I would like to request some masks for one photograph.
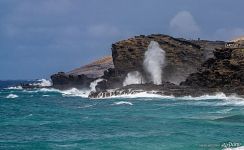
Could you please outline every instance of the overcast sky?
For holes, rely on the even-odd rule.
[[[156,33],[167,34],[178,37],[193,38],[199,37],[203,39],[220,40],[228,40],[240,35],[244,35],[244,20],[243,16],[244,12],[243,8],[244,4],[244,0],[144,0],[0,0],[0,79],[28,79],[47,78],[53,73],[60,71],[67,71],[85,64],[100,57],[111,54],[111,44],[115,42],[135,35]]]

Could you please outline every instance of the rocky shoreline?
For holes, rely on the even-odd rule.
[[[52,75],[51,79],[53,83],[53,87],[62,90],[73,88],[81,89],[88,88],[92,82],[98,79],[103,79],[103,81],[99,82],[96,87],[96,91],[90,93],[89,98],[101,98],[125,94],[132,94],[144,91],[152,92],[161,95],[186,96],[200,96],[206,94],[212,94],[222,92],[228,95],[235,94],[244,95],[244,54],[243,41],[237,41],[230,43],[222,41],[192,40],[181,39],[159,34],[152,34],[154,35],[143,36],[145,35],[138,36],[112,44],[112,57],[104,59],[102,59],[85,66],[66,73],[62,72]],[[160,85],[155,85],[148,82],[144,84],[136,84],[123,86],[123,83],[129,72],[137,71],[141,73],[143,78],[147,79],[147,74],[144,70],[143,66],[143,62],[148,46],[151,41],[156,41],[165,52],[167,62],[162,71],[163,72],[162,77],[163,83]]]

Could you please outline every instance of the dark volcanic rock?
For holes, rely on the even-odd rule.
[[[60,72],[51,76],[51,79],[53,83],[53,87],[55,88],[62,89],[76,88],[81,89],[88,88],[90,87],[90,83],[98,78],[99,78],[104,75],[104,71],[109,70],[107,69],[112,68],[114,67],[111,55],[103,58],[89,64],[73,70],[66,73],[62,72]]]
[[[112,45],[112,55],[116,73],[122,75],[123,78],[128,72],[133,71],[138,71],[143,72],[143,66],[144,54],[148,47],[150,41],[155,41],[159,43],[161,48],[166,51],[166,58],[167,64],[163,71],[163,80],[178,84],[182,81],[184,81],[188,75],[196,71],[205,60],[205,57],[210,57],[210,53],[212,52],[214,48],[219,47],[224,47],[225,43],[221,42],[201,41],[202,40],[196,41],[188,41],[184,39],[178,39],[165,35],[157,34],[146,36],[142,35],[126,40],[121,41],[116,43]]]
[[[177,39],[166,35],[156,34],[145,36],[143,35],[134,37],[127,40],[120,41],[112,45],[112,56],[97,61],[83,67],[78,68],[66,73],[59,73],[52,76],[53,86],[57,88],[64,88],[77,87],[81,88],[85,87],[89,87],[89,83],[93,81],[98,78],[102,78],[105,79],[96,86],[97,91],[105,91],[108,89],[120,88],[123,86],[123,82],[127,74],[132,71],[140,71],[144,77],[146,75],[143,70],[143,65],[144,55],[147,49],[150,42],[154,41],[158,42],[161,48],[165,50],[166,54],[166,67],[164,68],[162,77],[164,82],[170,82],[178,84],[186,79],[188,75],[197,71],[197,70],[206,59],[213,57],[213,50],[216,48],[223,48],[226,42],[216,41],[194,40]],[[220,54],[219,57],[228,57],[227,54]],[[232,62],[233,65],[236,62]]]
[[[68,75],[63,72],[60,72],[51,76],[51,79],[53,83],[53,87],[59,89],[63,90],[71,88],[84,89],[89,88],[91,82],[95,80],[94,78],[89,78],[85,75]]]
[[[146,84],[130,85],[118,89],[103,91],[91,92],[89,96],[89,98],[104,98],[114,96],[119,96],[123,95],[134,94],[143,92],[147,91],[147,93],[160,95],[167,96],[173,96],[177,97],[186,96],[190,96],[195,97],[205,95],[205,94],[214,95],[219,92],[225,92],[226,95],[230,95],[234,93],[231,91],[226,90],[224,91],[219,91],[219,89],[215,88],[199,88],[188,86],[181,86],[173,84],[168,82],[165,82],[161,84],[163,85]]]
[[[217,88],[221,90],[227,88],[227,89],[236,91],[238,94],[242,94],[244,83],[244,49],[240,48],[231,49],[229,48],[225,48],[221,49],[217,49],[214,53],[215,57],[208,60],[204,63],[203,64],[196,73],[191,74],[186,80],[186,81],[181,83],[181,85],[185,85],[195,87]]]

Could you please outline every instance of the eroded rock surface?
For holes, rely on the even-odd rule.
[[[132,38],[126,40],[120,41],[112,45],[112,55],[115,68],[106,73],[110,75],[104,75],[106,80],[98,84],[98,90],[104,90],[110,88],[119,88],[123,86],[123,82],[127,74],[132,71],[138,71],[145,75],[143,65],[144,55],[147,50],[148,46],[151,41],[155,41],[159,43],[160,47],[166,52],[166,66],[163,70],[162,80],[166,82],[170,82],[178,84],[186,79],[188,75],[196,71],[206,59],[213,57],[213,52],[215,48],[222,48],[225,46],[225,42],[219,41],[193,40],[189,41],[190,40],[180,39],[175,38],[165,35],[157,34],[145,36],[143,35]]]
[[[216,88],[221,89],[227,89],[235,91],[240,94],[243,94],[242,91],[244,84],[244,49],[242,48],[237,48],[233,49],[227,48],[223,48],[225,49],[216,49],[214,53],[215,58],[212,58],[208,60],[199,68],[197,72],[190,75],[186,80],[180,84],[183,85],[195,87]]]
[[[74,88],[83,89],[88,88],[90,87],[90,83],[104,75],[104,71],[109,70],[107,69],[112,68],[114,67],[111,55],[103,58],[89,64],[73,70],[66,73],[62,72],[60,72],[51,76],[51,79],[53,83],[53,87],[59,89],[67,89]]]

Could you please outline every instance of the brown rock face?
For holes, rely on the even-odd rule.
[[[100,59],[89,64],[75,69],[66,73],[69,75],[83,75],[81,74],[85,75],[90,78],[97,78],[103,76],[105,70],[106,70],[110,68],[114,68],[113,62],[112,60],[112,56],[107,56],[105,57]]]
[[[205,60],[205,55],[211,57],[213,49],[217,47],[224,47],[224,42],[198,41],[189,41],[182,39],[177,39],[166,35],[156,34],[152,35],[146,36],[141,35],[130,39],[118,42],[112,45],[112,53],[115,70],[118,74],[126,74],[131,71],[138,71],[143,72],[143,65],[144,55],[150,42],[151,41],[155,41],[159,43],[161,48],[166,51],[166,60],[167,64],[163,71],[163,80],[178,84],[182,81],[184,81],[188,75],[196,71]]]
[[[218,88],[221,89],[225,88],[238,89],[237,93],[239,89],[243,89],[244,81],[244,49],[240,48],[236,49],[223,48],[225,49],[218,49],[214,52],[215,58],[212,58],[206,61],[199,69],[197,73],[194,73],[189,76],[186,80],[186,81],[181,83],[181,85],[186,85],[190,86],[199,87]]]
[[[51,76],[51,79],[53,83],[53,87],[59,89],[63,89],[76,88],[80,89],[89,88],[91,82],[100,77],[104,75],[104,71],[109,70],[107,69],[112,68],[114,67],[111,55],[103,58],[89,64],[73,70],[69,72],[65,73],[64,72],[60,72]]]

